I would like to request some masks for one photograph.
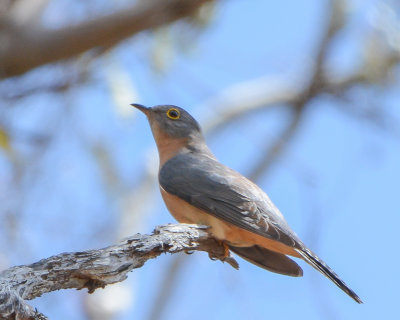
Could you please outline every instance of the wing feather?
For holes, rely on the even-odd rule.
[[[283,243],[290,246],[297,247],[301,242],[290,228],[279,211],[264,192],[252,182],[233,170],[206,155],[187,153],[183,153],[176,156],[165,163],[159,173],[159,182],[164,190],[215,216],[232,224],[254,233]]]

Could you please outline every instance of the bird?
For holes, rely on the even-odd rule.
[[[158,177],[161,194],[166,206],[174,218],[180,223],[198,224],[207,226],[210,234],[228,249],[251,263],[272,272],[290,276],[299,277],[303,275],[303,270],[291,257],[300,258],[323,274],[359,304],[363,303],[356,293],[321,259],[306,246],[289,226],[284,217],[265,192],[253,182],[232,169],[219,162],[207,146],[199,124],[189,113],[182,108],[174,105],[160,105],[149,107],[135,103],[130,105],[146,114],[159,154],[159,168]]]

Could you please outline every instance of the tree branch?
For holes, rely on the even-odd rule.
[[[19,0],[17,1],[13,1],[13,5],[9,13],[13,20],[19,25],[24,25],[28,26],[30,24],[37,24],[40,16],[43,12],[44,8],[48,5],[49,0]]]
[[[264,155],[258,163],[254,167],[249,175],[249,178],[254,181],[257,181],[261,175],[266,173],[277,160],[286,149],[290,141],[295,135],[300,126],[302,119],[304,114],[303,109],[299,109],[291,107],[291,117],[286,124],[286,126],[279,137],[270,145],[266,145],[264,150],[261,153]]]
[[[212,0],[147,0],[136,2],[133,6],[123,9],[111,14],[60,29],[55,29],[40,28],[36,26],[29,27],[25,25],[21,26],[11,19],[5,19],[1,22],[2,26],[2,38],[0,48],[0,78],[12,77],[26,72],[36,67],[49,63],[73,57],[95,47],[106,47],[142,31],[158,27],[192,15],[205,3]]]
[[[176,225],[166,225],[157,227],[151,235],[144,235],[138,234],[124,240],[118,244],[101,249],[70,253],[64,253],[27,265],[13,267],[0,272],[0,319],[46,319],[24,301],[33,299],[40,296],[44,293],[62,289],[74,288],[79,289],[87,288],[90,294],[99,288],[103,288],[107,285],[125,280],[128,272],[133,269],[142,267],[147,260],[157,257],[162,253],[172,253],[194,251],[207,251],[211,259],[217,259],[228,263],[237,269],[239,264],[230,256],[226,256],[225,247],[207,233],[205,226],[178,224]]]

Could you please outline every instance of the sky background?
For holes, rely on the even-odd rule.
[[[159,31],[161,41],[145,32],[123,43],[109,54],[91,65],[91,79],[60,97],[46,93],[31,96],[19,102],[27,108],[22,118],[20,105],[7,114],[15,125],[28,131],[45,129],[57,131],[50,148],[29,160],[30,167],[21,188],[29,188],[22,199],[14,193],[7,202],[14,204],[21,203],[19,233],[11,244],[14,249],[2,258],[9,265],[30,263],[57,253],[97,248],[115,243],[125,232],[119,222],[120,212],[130,207],[141,215],[131,217],[132,233],[150,233],[156,225],[175,222],[162,203],[155,175],[146,191],[136,189],[146,172],[157,170],[158,160],[154,142],[146,118],[128,105],[134,102],[146,105],[175,104],[188,110],[204,127],[230,105],[215,106],[216,98],[236,84],[264,77],[300,85],[305,81],[326,22],[327,1],[244,1],[218,1],[204,29],[179,24],[170,29],[168,36]],[[356,108],[374,105],[390,114],[388,127],[382,128],[340,110],[346,103],[324,95],[312,101],[299,130],[285,152],[257,182],[280,209],[295,232],[364,300],[365,304],[358,305],[326,278],[300,260],[305,277],[292,278],[268,272],[238,258],[240,270],[235,270],[227,264],[211,261],[204,252],[180,258],[177,280],[168,294],[169,299],[161,319],[378,319],[393,319],[399,314],[397,306],[399,288],[397,235],[400,222],[400,148],[398,126],[389,131],[390,124],[400,122],[399,72],[397,68],[390,85],[352,89],[351,96]],[[245,175],[249,174],[268,143],[278,136],[288,116],[281,107],[250,114],[205,137],[210,147],[220,161]],[[373,29],[374,13],[395,1],[359,1],[349,1],[348,15],[350,23],[339,33],[329,51],[328,68],[339,74],[351,73],[359,67],[364,37]],[[163,255],[131,273],[114,298],[123,305],[117,319],[148,319],[161,284],[176,257]],[[52,319],[88,319],[84,316],[86,291],[64,290],[43,295],[30,303]],[[119,176],[118,185],[109,183],[86,149],[97,145],[107,145],[105,159],[112,159],[116,169],[109,177]],[[44,22],[52,27],[69,20],[62,9],[69,2],[59,0],[47,10]],[[51,82],[57,71],[44,67],[28,74],[27,79]],[[11,170],[0,156],[0,178],[4,181],[11,179]],[[80,17],[78,5],[74,16]],[[392,14],[399,20],[398,10]],[[30,150],[22,144],[18,148]],[[4,183],[3,195],[8,191]]]

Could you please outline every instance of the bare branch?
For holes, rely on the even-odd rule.
[[[264,156],[254,168],[250,174],[249,178],[255,181],[270,168],[272,164],[276,162],[280,155],[283,153],[289,142],[295,135],[300,125],[303,114],[303,109],[292,108],[292,118],[288,122],[286,127],[282,133],[271,145],[267,145],[266,149],[262,153]]]
[[[205,134],[211,134],[235,120],[240,118],[249,113],[263,110],[274,105],[291,104],[298,100],[302,93],[303,89],[299,83],[291,83],[282,77],[274,77],[269,76],[247,81],[231,86],[226,89],[214,99],[206,103],[204,109],[213,110],[213,114],[212,118],[208,119],[203,127]]]
[[[126,38],[142,31],[158,27],[192,15],[205,3],[212,0],[149,0],[137,2],[133,5],[111,14],[60,29],[47,29],[34,26],[30,27],[24,26],[22,27],[10,19],[2,22],[4,26],[0,48],[0,78],[4,78],[19,75],[41,65],[73,57],[86,51],[98,47],[106,47],[114,44]]]
[[[128,272],[135,268],[141,268],[147,260],[157,257],[162,253],[172,253],[192,251],[207,251],[211,259],[217,259],[228,263],[235,268],[238,268],[238,263],[230,256],[226,256],[225,247],[207,233],[205,226],[180,224],[176,225],[166,225],[157,227],[151,236],[138,234],[122,241],[121,243],[101,249],[70,253],[64,253],[44,259],[30,265],[17,266],[0,272],[0,319],[38,319],[38,313],[24,301],[33,299],[40,296],[44,293],[62,289],[74,288],[78,289],[87,288],[90,294],[99,288],[103,288],[107,285],[125,280]]]
[[[311,100],[322,92],[324,92],[323,80],[324,78],[323,71],[325,59],[332,39],[337,32],[342,28],[344,19],[343,1],[331,1],[330,6],[331,7],[328,13],[328,24],[325,32],[319,45],[309,83],[302,93],[298,95],[291,105],[292,109],[292,116],[281,135],[271,146],[267,146],[266,150],[263,152],[264,156],[255,167],[252,172],[250,178],[256,180],[262,174],[271,167],[271,164],[275,162],[287,147],[290,141],[295,135],[300,125],[306,108]]]

